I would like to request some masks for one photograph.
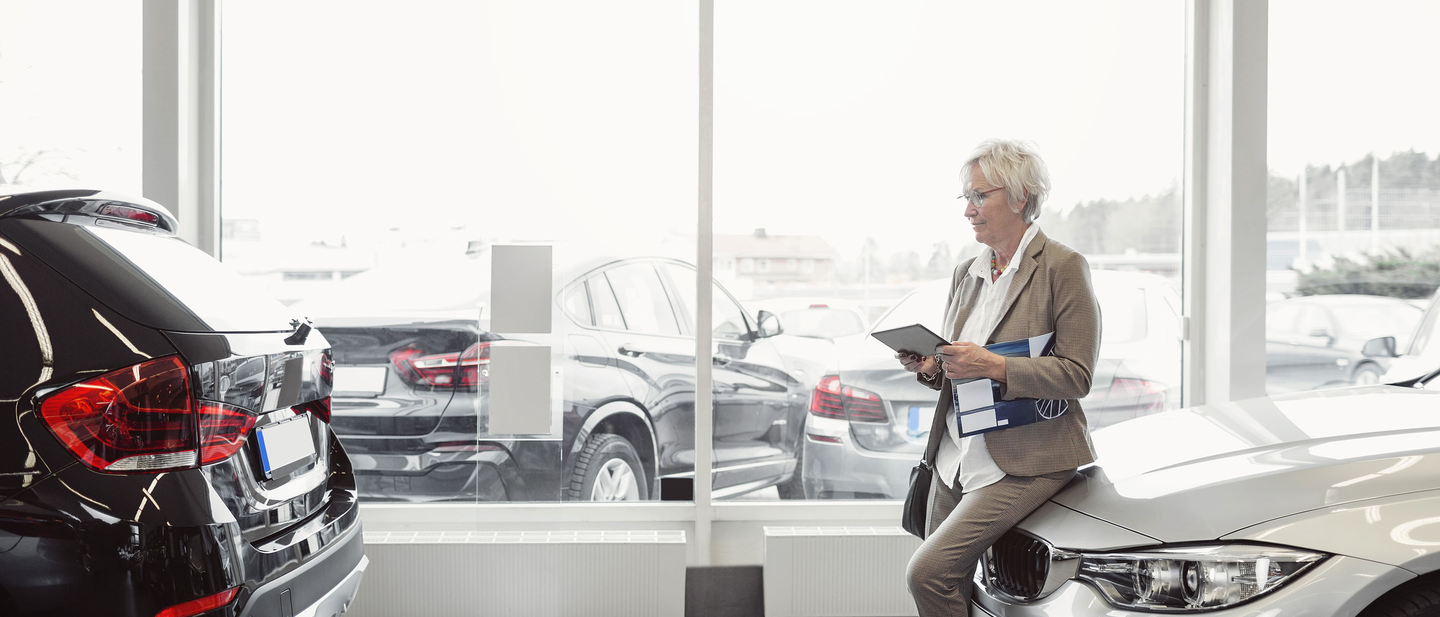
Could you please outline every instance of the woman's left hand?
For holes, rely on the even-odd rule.
[[[940,347],[946,376],[952,379],[987,378],[1001,382],[1005,382],[1005,358],[987,350],[983,346],[965,342],[958,342],[951,345]]]

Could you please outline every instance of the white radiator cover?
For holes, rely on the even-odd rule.
[[[767,527],[765,531],[763,580],[766,617],[896,617],[918,615],[906,585],[906,567],[921,541],[898,527]]]
[[[674,617],[684,614],[686,555],[685,531],[609,531],[497,532],[366,532],[364,536],[370,567],[347,617],[429,617],[433,616],[562,617],[618,616],[623,617]]]

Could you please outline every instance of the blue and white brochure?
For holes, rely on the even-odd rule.
[[[952,406],[961,436],[968,436],[1030,424],[1059,417],[1068,411],[1068,402],[1063,400],[1030,399],[1000,400],[1000,385],[987,378],[952,381]],[[1030,358],[1053,355],[1054,332],[1029,338],[987,345],[986,349],[1001,356],[1023,358]]]

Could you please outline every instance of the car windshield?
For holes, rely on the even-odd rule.
[[[938,283],[924,286],[902,299],[894,308],[885,315],[875,327],[873,331],[881,331],[919,323],[944,336],[940,323],[946,308],[945,303],[949,288],[946,280]]]
[[[807,308],[781,312],[780,317],[786,334],[807,337],[832,339],[862,332],[866,329],[863,320],[855,313],[844,310],[828,308]]]
[[[1419,355],[1424,354],[1435,334],[1435,329],[1440,317],[1440,310],[1437,310],[1437,303],[1440,303],[1440,292],[1438,292],[1425,313],[1422,321],[1413,333],[1413,338],[1406,355]]]

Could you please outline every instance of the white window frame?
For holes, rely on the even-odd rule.
[[[1265,262],[1266,101],[1268,0],[1187,0],[1185,33],[1184,316],[1184,404],[1218,403],[1264,393],[1264,271],[1251,265]],[[760,528],[765,524],[895,525],[901,508],[896,501],[713,503],[711,487],[712,414],[709,328],[697,328],[696,459],[694,503],[582,504],[364,505],[361,514],[369,530],[572,529],[688,529],[691,566],[759,564]],[[167,207],[179,218],[183,238],[215,256],[220,254],[220,152],[221,0],[148,0],[144,5],[144,192]],[[713,175],[714,0],[699,0],[699,123],[697,323],[710,322],[714,272]]]

